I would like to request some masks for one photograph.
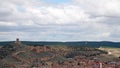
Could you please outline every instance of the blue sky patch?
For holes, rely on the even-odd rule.
[[[17,6],[17,7],[20,12],[26,12],[25,7],[20,5]]]

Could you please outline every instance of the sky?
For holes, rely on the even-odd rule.
[[[16,39],[16,38],[20,38],[20,40],[25,41],[112,41],[119,42],[120,40],[120,0],[0,0],[0,41],[12,41]]]

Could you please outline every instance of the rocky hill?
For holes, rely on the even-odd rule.
[[[54,46],[38,45],[26,45],[22,43],[18,40],[15,40],[17,41],[6,46],[2,46],[0,49],[0,68],[16,68],[24,66],[29,68],[38,67],[44,65],[42,66],[46,66],[46,64],[52,63],[57,62],[55,63],[62,64],[64,62],[69,62],[74,59],[76,59],[76,57],[78,57],[89,60],[94,60],[96,58],[100,58],[100,56],[102,56],[101,59],[97,59],[100,60],[106,58],[110,57],[108,56],[107,56],[107,52],[102,50],[100,50],[96,48],[85,46],[57,46],[59,45],[55,46],[54,44]],[[111,59],[105,60],[108,61],[117,61],[115,60],[117,59],[112,56],[110,56]],[[104,60],[100,62],[105,62]],[[106,55],[107,57],[105,57]]]

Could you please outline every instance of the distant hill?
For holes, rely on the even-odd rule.
[[[23,44],[30,45],[49,45],[47,46],[52,45],[62,45],[75,46],[87,46],[98,47],[102,46],[111,47],[119,47],[120,49],[120,42],[112,42],[106,41],[96,42],[92,41],[94,42],[84,41],[82,41],[78,42],[80,41],[76,42],[46,42],[42,41],[40,42],[26,41],[22,41]],[[6,42],[0,42],[0,46],[5,46],[14,42],[15,41],[10,41]]]

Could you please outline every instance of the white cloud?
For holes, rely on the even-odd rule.
[[[78,6],[71,5],[67,5],[69,6],[65,6],[59,7],[60,6],[56,7],[51,6],[49,7],[42,7],[41,9],[41,7],[37,9],[35,8],[30,8],[26,11],[30,11],[31,15],[32,13],[34,17],[38,22],[39,20],[39,24],[67,24],[71,23],[84,22],[90,19],[88,17],[90,16],[87,14],[83,12],[85,11],[81,10]],[[42,23],[43,22],[45,23]]]
[[[85,10],[87,11],[85,12],[89,12],[95,15],[99,15],[108,16],[116,16],[114,17],[119,16],[120,18],[120,6],[119,8],[120,4],[119,5],[120,1],[118,0],[98,0],[100,1],[96,0],[73,0],[76,4],[77,2],[77,6],[78,5],[81,7]]]
[[[32,37],[32,40],[56,40],[60,41],[85,40],[101,40],[116,41],[120,41],[119,37],[120,31],[119,27],[120,27],[119,21],[120,14],[120,10],[119,6],[120,1],[118,0],[77,0],[73,0],[73,3],[59,4],[58,5],[54,4],[46,3],[42,1],[34,0],[19,0],[21,1],[15,0],[6,0],[2,1],[0,0],[0,32],[11,32],[9,35],[3,36],[1,40],[8,40],[8,37],[10,38],[9,40],[13,40],[13,38],[18,37],[24,40],[30,40]]]
[[[0,25],[1,26],[17,26],[17,23],[11,22],[2,22],[1,20]]]

